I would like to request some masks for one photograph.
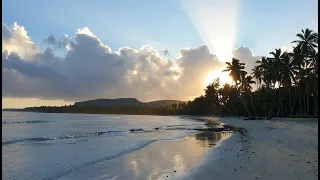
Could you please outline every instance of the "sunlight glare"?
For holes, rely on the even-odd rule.
[[[207,85],[211,83],[217,78],[219,78],[220,86],[221,87],[225,84],[233,84],[233,81],[231,77],[230,77],[228,72],[222,72],[221,70],[217,70],[217,71],[210,72],[206,78],[205,80],[205,84]]]
[[[230,62],[232,57],[232,52],[233,48],[236,38],[237,24],[237,20],[239,8],[239,0],[230,0],[226,1],[220,0],[201,0],[197,1],[191,0],[180,0],[181,4],[183,8],[189,17],[189,18],[198,32],[199,35],[203,41],[209,48],[212,53],[216,54],[220,61],[225,62]]]

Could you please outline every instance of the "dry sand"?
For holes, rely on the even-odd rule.
[[[197,168],[183,177],[183,179],[224,179],[248,180],[252,179],[281,180],[303,180],[318,179],[318,119],[298,119],[274,118],[270,121],[264,120],[246,121],[236,118],[222,118],[218,120],[223,123],[247,129],[247,133],[242,135],[238,134],[232,136],[226,140],[217,147],[208,152],[204,159]]]

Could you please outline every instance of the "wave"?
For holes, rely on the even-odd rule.
[[[37,137],[21,138],[10,140],[6,140],[2,141],[2,145],[20,144],[20,143],[24,144],[26,143],[39,142],[56,140],[71,139],[78,138],[82,138],[94,136],[100,136],[105,135],[111,133],[141,133],[156,132],[160,130],[193,130],[195,129],[191,128],[187,126],[192,126],[197,124],[183,125],[179,125],[170,125],[158,127],[156,127],[152,129],[145,129],[141,128],[131,129],[128,131],[105,131],[86,133],[80,134],[68,135],[49,137]],[[50,122],[48,121],[40,121],[34,120],[36,121],[10,121],[10,123],[37,123]],[[5,121],[1,122],[4,123],[4,122]]]
[[[54,140],[60,140],[67,139],[80,138],[94,136],[99,136],[111,133],[121,133],[126,131],[103,131],[101,132],[85,133],[81,134],[69,135],[60,136],[50,137],[39,137],[25,138],[9,140],[2,141],[2,145],[18,144],[21,143],[38,142]]]
[[[178,124],[176,125],[171,125],[163,126],[164,128],[177,127],[184,127],[191,126],[189,127],[202,126],[204,125],[200,124]]]
[[[51,122],[53,121],[38,120],[31,120],[29,121],[2,121],[2,124],[13,124],[28,123],[44,123]]]
[[[179,124],[175,125],[168,125],[157,127],[150,129],[146,129],[140,128],[130,129],[129,131],[132,133],[136,133],[151,132],[155,132],[159,130],[194,130],[194,128],[206,128],[206,126],[199,124],[201,125],[197,124]]]
[[[10,140],[6,140],[2,141],[2,145],[20,144],[20,143],[24,144],[25,143],[40,142],[44,141],[59,140],[68,139],[81,138],[95,136],[100,136],[105,135],[111,133],[117,133],[115,134],[122,133],[143,133],[158,132],[162,130],[203,130],[207,128],[199,127],[195,128],[194,125],[196,124],[191,124],[189,125],[170,125],[152,128],[153,129],[142,129],[144,128],[129,129],[129,131],[104,131],[88,133],[78,134],[72,135],[68,135],[49,137],[38,137],[22,138]],[[37,123],[33,121],[32,123]]]

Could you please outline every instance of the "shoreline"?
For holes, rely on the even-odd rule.
[[[223,116],[203,115],[197,115],[177,114],[148,114],[144,113],[138,114],[139,113],[134,114],[128,113],[97,113],[87,112],[89,113],[83,112],[48,112],[34,111],[30,111],[22,109],[2,109],[2,111],[17,112],[24,112],[39,113],[58,114],[83,114],[102,115],[137,115],[156,116],[177,116],[182,118],[189,117],[196,118],[203,117],[208,118],[212,117],[223,118],[237,118],[241,120],[251,121],[268,120],[274,120],[275,118],[279,118],[298,119],[317,119],[319,118],[311,115],[305,116],[307,117],[296,115],[295,115],[291,117],[282,117],[272,116],[271,119],[267,119],[267,117],[259,117],[262,119],[256,119],[258,118],[252,119],[250,119],[246,116],[238,116],[240,117],[232,116]]]
[[[238,179],[317,179],[318,173],[318,120],[315,118],[275,118],[271,120],[251,120],[247,121],[237,117],[190,116],[178,116],[177,118],[199,121],[206,126],[193,126],[187,127],[174,125],[170,126],[159,127],[151,129],[131,129],[130,132],[135,133],[159,131],[165,131],[165,133],[174,133],[178,131],[188,131],[194,135],[181,136],[181,139],[155,141],[140,149],[135,150],[116,157],[86,166],[82,166],[73,170],[66,174],[57,176],[58,179],[111,179],[188,179]]]
[[[201,133],[218,133],[210,131],[199,131],[193,135],[174,141],[153,143],[144,148],[114,159],[108,161],[73,173],[62,178],[63,179],[85,179],[91,177],[98,179],[114,178],[125,179],[191,179],[238,179],[242,180],[251,179],[302,179],[317,179],[318,175],[318,121],[315,119],[310,119],[306,121],[297,118],[292,121],[291,118],[285,118],[269,120],[246,121],[236,118],[216,118],[208,117],[199,117],[198,120],[209,122],[214,124],[218,122],[223,124],[245,129],[236,133],[227,132],[227,135],[217,141],[210,143],[210,136],[204,135],[202,140],[196,139],[195,135]]]
[[[131,152],[122,156],[94,165],[84,168],[62,177],[60,180],[69,179],[138,179],[181,179],[184,175],[193,170],[198,165],[209,150],[215,146],[219,146],[220,142],[230,137],[232,135],[227,132],[223,133],[219,132],[198,132],[190,136],[187,136],[183,138],[170,141],[163,141],[155,142],[139,150]]]
[[[201,162],[208,151],[216,146],[219,146],[221,142],[231,137],[235,129],[231,126],[221,127],[219,123],[207,123],[210,122],[216,122],[211,119],[206,122],[206,128],[193,128],[189,129],[183,128],[178,128],[166,129],[168,134],[170,131],[183,130],[197,130],[193,135],[186,136],[181,139],[177,139],[169,141],[156,141],[143,148],[113,159],[77,170],[60,178],[61,179],[86,179],[90,178],[99,179],[111,178],[128,179],[160,179],[164,178],[176,179],[180,179],[194,169]],[[195,119],[193,120],[203,122],[203,119]]]
[[[236,118],[220,118],[218,121],[225,124],[228,124],[247,129],[247,135],[242,135],[238,133],[233,134],[230,138],[226,139],[220,146],[213,148],[209,151],[202,162],[197,166],[196,170],[185,175],[183,179],[210,179],[210,177],[214,179],[267,179],[286,179],[290,180],[295,179],[318,179],[318,120],[314,118],[306,120],[301,120],[301,118],[279,118],[272,120],[243,121]]]

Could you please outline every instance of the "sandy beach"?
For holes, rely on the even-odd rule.
[[[304,180],[317,179],[318,175],[318,121],[315,119],[282,119],[246,121],[236,118],[220,118],[215,121],[246,129],[246,131],[241,133],[220,133],[199,132],[195,134],[176,141],[166,141],[154,143],[144,148],[117,158],[85,168],[63,177],[62,179],[188,179],[238,179],[236,180],[264,179],[268,180],[273,179]]]
[[[236,118],[221,118],[217,121],[227,124],[247,129],[247,133],[242,135],[235,134],[221,143],[221,145],[210,150],[204,158],[202,163],[194,170],[185,175],[182,179],[241,179],[245,180],[252,179],[264,179],[268,180],[273,179],[303,180],[318,179],[318,123],[317,119],[302,119],[274,118],[269,121],[264,120],[246,121]]]

